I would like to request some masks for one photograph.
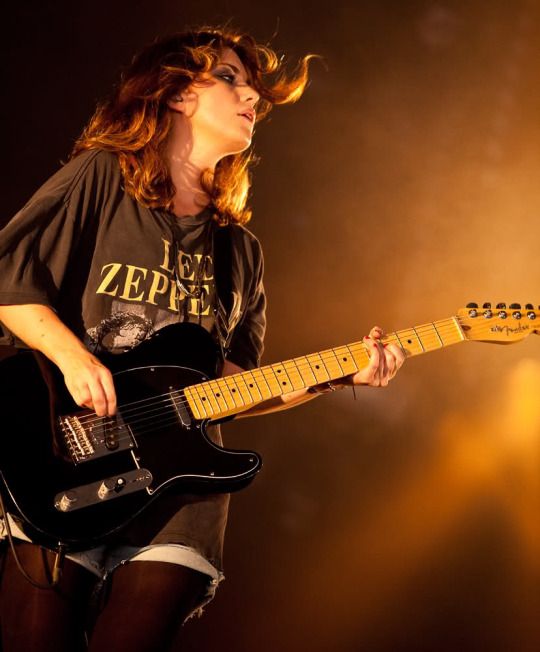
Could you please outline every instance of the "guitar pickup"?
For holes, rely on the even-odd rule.
[[[149,487],[152,481],[152,474],[146,469],[136,469],[117,475],[106,478],[84,485],[60,492],[54,497],[54,507],[61,512],[69,512],[117,498]]]

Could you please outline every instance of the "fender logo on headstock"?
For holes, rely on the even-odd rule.
[[[503,333],[508,336],[517,334],[531,330],[530,329],[530,325],[525,323],[526,324],[520,324],[516,325],[518,326],[513,327],[506,325],[502,326],[495,324],[490,328],[491,332],[496,333]]]

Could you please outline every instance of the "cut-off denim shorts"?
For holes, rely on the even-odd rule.
[[[209,579],[205,596],[189,617],[196,614],[200,615],[205,605],[212,600],[219,584],[224,578],[224,574],[212,564],[195,549],[185,545],[171,543],[169,544],[155,544],[142,547],[126,545],[101,545],[81,551],[66,554],[66,558],[80,565],[90,572],[97,576],[100,581],[105,582],[110,574],[121,565],[138,561],[152,561],[163,562],[181,565],[207,575]],[[17,519],[8,514],[10,528],[13,537],[26,542],[33,543],[31,539],[25,534]],[[7,534],[4,519],[0,517],[0,540],[7,538]]]

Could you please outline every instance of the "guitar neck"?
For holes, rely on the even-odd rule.
[[[276,398],[288,393],[326,382],[339,379],[357,372],[368,365],[370,359],[364,342],[355,342],[350,344],[299,357],[194,385],[184,388],[184,394],[196,419],[208,419],[215,420],[244,411],[269,399]],[[381,341],[398,345],[408,357],[436,350],[466,340],[465,336],[455,316],[450,318],[387,334]]]

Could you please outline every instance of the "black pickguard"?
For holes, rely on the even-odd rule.
[[[16,511],[23,519],[34,541],[50,546],[62,543],[73,550],[95,545],[117,533],[152,502],[168,491],[187,493],[226,492],[241,488],[250,482],[261,466],[261,460],[255,452],[230,450],[214,445],[206,435],[206,423],[194,420],[182,398],[181,389],[215,376],[216,354],[214,342],[203,329],[191,324],[177,324],[163,329],[132,351],[119,355],[102,357],[103,362],[113,371],[118,399],[120,419],[108,428],[98,428],[92,432],[112,434],[111,449],[103,448],[101,456],[76,464],[68,456],[64,437],[57,426],[59,416],[76,414],[82,422],[95,423],[95,415],[76,406],[68,394],[59,372],[39,354],[22,352],[2,362],[0,372],[3,378],[2,415],[2,433],[0,437],[0,469],[4,486],[2,491],[9,499],[8,509]],[[97,498],[95,504],[64,512],[55,506],[55,498],[73,488],[99,483],[104,479],[138,473],[137,466],[150,472],[152,479],[148,487],[122,494],[123,489],[115,490],[104,500]],[[122,449],[117,440],[133,446]]]

